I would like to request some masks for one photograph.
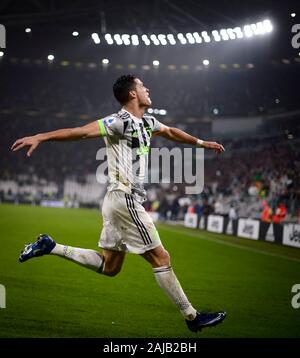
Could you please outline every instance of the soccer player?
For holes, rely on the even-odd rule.
[[[216,325],[223,321],[226,316],[226,312],[209,313],[197,311],[188,300],[171,266],[170,256],[161,243],[159,235],[150,217],[142,205],[146,195],[143,185],[144,178],[148,163],[148,155],[151,136],[158,135],[173,141],[213,150],[218,153],[225,151],[221,144],[200,140],[178,129],[166,126],[153,117],[145,114],[145,111],[152,103],[147,89],[140,79],[132,75],[126,75],[117,79],[113,86],[114,95],[123,107],[119,112],[81,127],[62,129],[18,139],[12,146],[12,150],[16,151],[24,147],[29,147],[26,156],[30,157],[35,149],[44,141],[64,141],[103,137],[107,148],[109,186],[102,206],[103,228],[99,242],[102,253],[93,250],[73,247],[57,243],[48,235],[42,233],[34,243],[26,245],[19,258],[20,262],[47,254],[56,255],[67,259],[107,276],[116,276],[120,271],[127,252],[138,254],[151,264],[157,283],[180,311],[185,319],[189,329],[195,333],[203,328]],[[138,160],[138,170],[134,171],[134,164]]]

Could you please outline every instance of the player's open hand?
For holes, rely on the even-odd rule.
[[[224,152],[225,150],[225,148],[220,144],[216,142],[212,142],[204,141],[203,143],[203,147],[207,149],[212,149],[216,152],[214,153],[220,154]]]
[[[12,151],[16,151],[24,147],[29,147],[29,149],[27,152],[27,156],[30,157],[32,153],[37,147],[40,143],[40,141],[37,136],[29,136],[31,137],[26,137],[16,140],[14,144],[12,145],[11,149]]]

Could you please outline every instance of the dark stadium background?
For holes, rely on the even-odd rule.
[[[215,308],[223,305],[209,289],[220,284],[225,293],[225,305],[240,312],[230,331],[230,323],[210,335],[216,337],[300,337],[299,312],[290,306],[291,288],[298,281],[300,248],[282,247],[282,237],[285,223],[300,224],[300,155],[299,142],[300,120],[300,50],[292,47],[292,26],[300,22],[299,1],[215,1],[205,2],[193,0],[139,1],[5,1],[0,3],[0,23],[6,26],[6,49],[1,49],[0,66],[0,181],[1,221],[0,282],[14,293],[7,298],[7,308],[0,311],[4,318],[0,337],[190,337],[179,321],[151,331],[140,323],[134,330],[129,322],[111,333],[109,325],[99,330],[92,313],[106,308],[96,306],[105,285],[105,298],[116,293],[114,282],[96,278],[53,258],[30,263],[21,270],[17,262],[18,250],[42,230],[48,230],[73,245],[95,247],[101,227],[97,211],[104,195],[106,187],[95,182],[97,166],[96,151],[104,145],[102,139],[71,143],[44,143],[29,160],[24,152],[12,153],[9,148],[17,138],[40,132],[81,125],[115,112],[119,107],[112,94],[112,85],[116,78],[125,73],[135,73],[149,87],[154,109],[166,110],[166,114],[153,114],[162,122],[182,129],[200,138],[222,142],[227,152],[221,157],[205,153],[205,186],[202,195],[185,196],[183,184],[147,185],[150,193],[145,207],[158,215],[162,237],[171,249],[179,276],[185,277],[187,288],[194,301],[202,296],[201,287],[206,293],[206,306]],[[260,220],[263,210],[263,201],[267,201],[274,216],[279,204],[283,202],[288,212],[275,230],[281,230],[276,244],[247,240],[181,227],[186,213],[197,214],[199,218],[218,213],[227,220],[232,207],[238,216]],[[272,20],[273,31],[268,34],[235,40],[186,45],[146,46],[140,41],[139,46],[107,45],[104,39],[105,34],[172,34],[218,30],[254,23],[266,19]],[[19,293],[39,289],[41,296],[33,298],[42,303],[38,313],[43,317],[50,313],[51,320],[30,321],[30,311],[25,315],[26,323],[21,323],[22,309]],[[58,276],[58,293],[61,312],[69,303],[80,316],[60,318],[53,314],[56,298],[53,293],[52,306],[45,310],[51,289],[46,287],[42,277],[50,273]],[[226,259],[215,246],[218,240],[235,245],[248,248],[253,257],[243,259],[234,251]],[[188,270],[189,250],[181,240],[185,232],[190,236],[189,245],[200,245],[191,257],[198,266],[190,277]],[[143,280],[148,280],[146,269],[136,258],[130,258],[124,271],[133,276],[135,264]],[[90,209],[51,209],[39,207],[43,201]],[[245,323],[257,308],[261,329],[254,330]],[[276,292],[273,312],[266,303],[260,308],[260,297],[272,297]],[[117,283],[126,292],[130,292],[132,282],[126,281],[125,272]],[[164,300],[165,310],[162,317],[167,320],[177,312]],[[92,324],[79,329],[86,312],[85,304],[92,304],[87,314]],[[80,297],[73,302],[71,291],[82,284],[86,280]],[[173,143],[154,138],[152,145],[173,148]],[[75,279],[64,293],[62,285],[66,274]],[[157,289],[155,296],[155,312],[159,315],[161,295]],[[277,327],[274,315],[278,310],[283,323],[282,329]],[[96,31],[102,42],[97,46],[90,36]],[[126,314],[121,310],[124,321],[137,316],[135,312]],[[254,256],[255,250],[271,253],[264,258]],[[293,226],[295,241],[299,243],[299,226]],[[199,233],[205,240],[193,243],[191,238]],[[104,314],[104,322],[112,321],[109,308]],[[242,305],[237,293],[244,290],[245,300]],[[146,300],[151,300],[153,288],[151,284]],[[196,258],[201,257],[206,266],[205,271]],[[193,294],[193,285],[204,284]],[[112,301],[113,310],[118,310],[118,302]],[[51,286],[54,291],[56,280],[51,278]],[[109,59],[109,65],[102,64],[102,59]],[[269,222],[259,230],[267,231]],[[74,30],[80,32],[77,37],[71,35]],[[90,287],[93,302],[88,301]],[[121,293],[124,304],[128,295]],[[159,66],[152,65],[154,60],[159,60]],[[48,60],[50,54],[54,54],[54,61]],[[209,272],[210,264],[217,271]],[[277,279],[270,274],[275,269]],[[202,64],[207,58],[209,66]],[[40,273],[35,278],[37,266]],[[210,277],[211,284],[204,280]]]

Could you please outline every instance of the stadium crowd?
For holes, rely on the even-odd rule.
[[[118,73],[106,73],[102,76],[97,76],[91,71],[82,71],[66,68],[39,68],[8,65],[0,81],[1,98],[0,103],[1,118],[0,123],[1,132],[6,134],[1,140],[0,173],[0,200],[38,202],[43,199],[63,199],[66,194],[64,189],[66,180],[72,180],[82,185],[89,183],[89,176],[97,171],[96,151],[104,146],[102,140],[84,141],[79,146],[75,143],[45,143],[29,160],[24,160],[24,155],[11,153],[9,149],[15,139],[32,133],[79,125],[116,110],[117,105],[111,93],[111,84]],[[148,184],[148,199],[145,205],[149,211],[157,212],[162,220],[181,220],[185,212],[192,211],[202,215],[213,213],[236,216],[262,217],[264,202],[268,204],[271,221],[280,205],[284,205],[287,211],[285,218],[292,219],[300,216],[300,171],[299,128],[295,128],[294,137],[289,139],[270,128],[267,133],[260,133],[257,138],[232,138],[221,141],[228,150],[222,159],[211,156],[207,157],[205,163],[205,186],[203,192],[196,196],[186,196],[183,184],[157,185]],[[280,81],[280,77],[270,77],[265,81],[261,81],[262,88],[255,88],[255,75],[249,72],[237,72],[227,77],[227,73],[203,75],[196,79],[194,75],[185,74],[175,75],[172,84],[146,72],[144,82],[149,86],[156,108],[165,108],[172,119],[172,125],[181,127],[190,133],[199,136],[198,125],[185,123],[185,118],[189,116],[203,117],[207,116],[214,117],[213,109],[218,108],[218,115],[254,116],[262,113],[293,109],[299,94],[288,95],[286,85],[287,81]],[[152,145],[172,147],[172,144],[155,139]],[[201,128],[201,137],[211,136],[210,128]],[[14,71],[14,79],[18,79],[18,85],[11,81],[11,71]],[[225,90],[230,78],[230,91]],[[157,118],[164,123],[165,116]],[[72,200],[77,200],[75,193]],[[162,77],[170,75],[162,73]]]
[[[244,217],[261,218],[266,221],[279,219],[274,217],[278,208],[283,206],[288,210],[283,219],[300,218],[300,157],[299,142],[288,143],[280,142],[273,143],[262,138],[260,142],[256,140],[256,149],[249,150],[241,147],[231,151],[231,155],[221,158],[213,158],[205,160],[205,186],[203,191],[200,195],[191,197],[187,200],[179,200],[184,198],[184,187],[174,185],[165,192],[165,188],[156,188],[156,196],[151,193],[152,201],[148,202],[149,209],[154,203],[154,211],[158,205],[156,200],[162,203],[159,210],[163,218],[183,218],[183,214],[188,210],[205,216],[212,213]],[[262,216],[265,203],[270,207],[269,217]]]
[[[171,116],[177,118],[194,116],[198,117],[209,116],[252,116],[298,108],[299,94],[291,90],[292,84],[297,85],[296,69],[293,65],[278,69],[270,67],[269,70],[257,68],[249,70],[223,70],[219,69],[198,71],[192,70],[173,73],[172,71],[162,70],[154,74],[150,71],[139,71],[141,77],[150,90],[155,107],[166,109]],[[26,111],[37,111],[41,113],[45,112],[49,114],[59,113],[70,114],[84,114],[88,116],[94,116],[113,112],[118,104],[112,96],[111,85],[117,76],[121,75],[125,71],[93,69],[77,69],[51,65],[47,66],[6,64],[1,66],[1,80],[0,84],[1,98],[0,104],[2,109],[16,108]],[[261,80],[257,87],[257,77]]]

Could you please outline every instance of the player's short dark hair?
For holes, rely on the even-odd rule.
[[[115,82],[113,86],[113,92],[115,97],[120,104],[123,105],[127,103],[129,99],[129,92],[135,88],[135,83],[134,81],[137,77],[131,74],[130,74],[128,75],[124,75],[118,78]]]

